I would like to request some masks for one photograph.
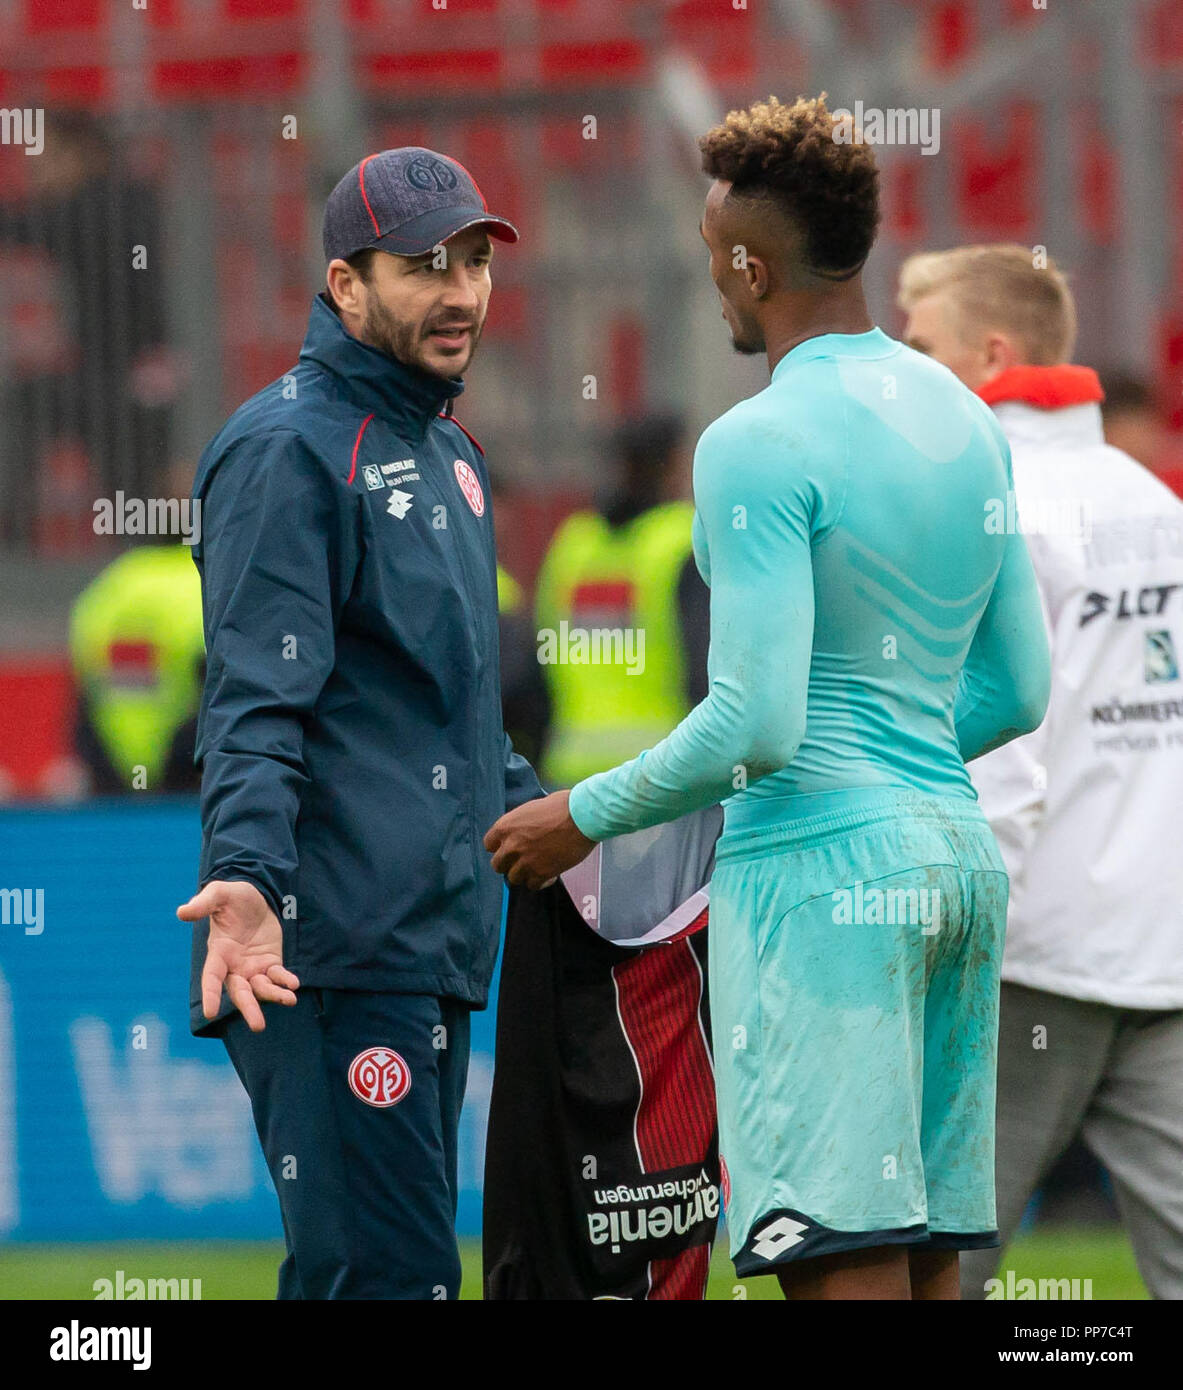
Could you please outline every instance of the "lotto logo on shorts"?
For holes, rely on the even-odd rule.
[[[482,516],[485,509],[483,490],[475,472],[467,462],[457,458],[454,463],[454,472],[460,487],[471,509],[477,517]]]
[[[401,1101],[411,1088],[411,1072],[405,1061],[397,1052],[385,1047],[372,1047],[360,1053],[351,1063],[348,1072],[349,1087],[362,1102],[377,1108],[391,1107]]]
[[[754,1235],[751,1247],[752,1253],[767,1261],[773,1261],[782,1255],[789,1249],[802,1242],[810,1227],[787,1216],[780,1216]]]

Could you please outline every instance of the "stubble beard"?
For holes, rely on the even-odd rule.
[[[766,347],[763,335],[757,325],[745,325],[740,329],[732,328],[732,344],[734,351],[742,355],[757,355],[765,351]]]
[[[473,360],[483,329],[483,323],[473,327],[468,357],[450,372],[442,373],[426,361],[423,352],[424,343],[423,324],[401,320],[371,291],[368,301],[360,335],[362,341],[400,362],[443,380],[449,380],[467,370]]]
[[[724,301],[724,305],[732,312],[725,315],[728,328],[730,332],[733,350],[740,355],[756,355],[765,351],[765,344],[763,335],[758,324],[733,322],[732,314],[738,319],[735,309]]]

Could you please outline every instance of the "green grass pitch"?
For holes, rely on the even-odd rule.
[[[203,1300],[260,1300],[273,1298],[280,1247],[266,1243],[202,1242],[167,1244],[129,1242],[117,1245],[0,1245],[0,1299],[94,1299],[93,1282],[101,1277],[114,1280],[116,1270],[123,1269],[125,1278],[200,1278]],[[1050,1227],[1036,1230],[1015,1243],[1003,1264],[1019,1278],[1091,1279],[1094,1299],[1143,1300],[1148,1296],[1137,1272],[1128,1241],[1120,1230],[1092,1227],[1076,1229]],[[708,1299],[772,1299],[781,1297],[773,1278],[737,1281],[722,1241],[715,1248]],[[469,1241],[462,1245],[464,1276],[462,1299],[480,1298],[480,1244]]]

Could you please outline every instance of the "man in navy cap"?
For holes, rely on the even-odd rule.
[[[481,450],[450,413],[484,325],[490,291],[491,239],[517,241],[515,227],[490,213],[476,183],[457,161],[419,147],[366,157],[332,190],[324,216],[326,287],[315,299],[299,363],[240,407],[204,450],[194,489],[202,504],[203,536],[193,549],[202,580],[207,667],[196,751],[203,764],[200,890],[177,914],[195,924],[191,997],[193,1031],[220,1035],[251,1098],[258,1133],[279,1197],[288,1252],[278,1277],[280,1298],[457,1298],[461,1275],[455,1235],[457,1125],[468,1065],[469,1010],[484,1006],[496,953],[503,887],[480,843],[485,826],[541,790],[530,766],[513,751],[501,726],[495,560],[489,482]]]

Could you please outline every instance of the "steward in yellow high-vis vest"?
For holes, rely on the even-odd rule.
[[[691,540],[693,504],[686,500],[660,500],[671,489],[681,432],[676,422],[661,418],[626,427],[617,443],[624,474],[623,489],[602,509],[574,513],[559,527],[540,571],[534,604],[538,655],[550,697],[551,721],[542,764],[543,781],[564,787],[630,758],[662,739],[704,694],[709,595],[693,563]]]
[[[126,553],[107,566],[77,599],[70,619],[70,653],[80,700],[78,751],[90,767],[95,791],[177,790],[198,785],[192,762],[192,729],[200,697],[204,658],[200,578],[188,545],[143,545]]]
[[[525,596],[522,587],[514,577],[498,562],[496,568],[498,606],[499,614],[512,615],[522,610]]]
[[[535,654],[533,614],[524,587],[498,562],[497,569],[501,688],[503,723],[516,751],[533,764],[538,761],[548,717],[548,696]]]

